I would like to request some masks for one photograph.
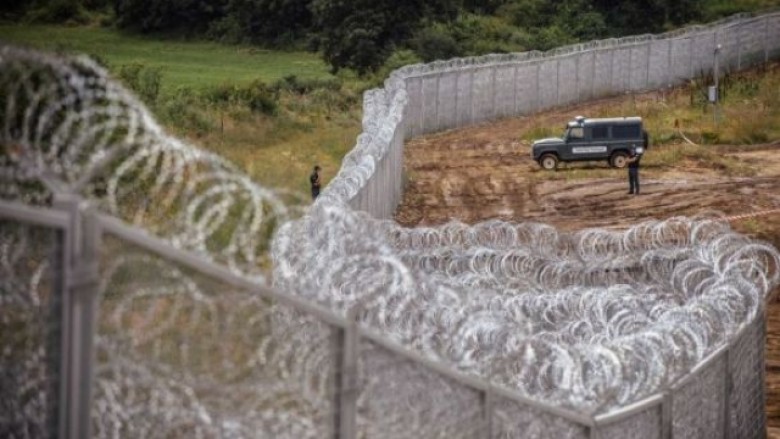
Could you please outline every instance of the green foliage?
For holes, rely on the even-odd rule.
[[[163,122],[173,125],[182,130],[198,135],[202,135],[207,133],[212,129],[212,124],[199,109],[203,107],[198,95],[190,88],[183,87],[178,89],[171,95],[167,97],[157,105],[156,112]]]
[[[210,25],[210,35],[224,41],[279,45],[290,45],[304,36],[312,27],[312,16],[309,6],[310,0],[227,0],[222,16]]]
[[[35,4],[29,11],[27,15],[27,19],[34,22],[51,23],[84,24],[88,23],[90,19],[87,11],[80,0],[44,0],[33,3]]]
[[[319,33],[319,44],[325,59],[335,72],[343,68],[352,68],[362,75],[370,71],[374,71],[384,63],[396,46],[410,38],[425,20],[449,19],[458,14],[453,2],[446,0],[427,1],[421,0],[357,0],[348,2],[343,0],[312,0],[311,6],[316,20],[316,28]]]
[[[449,59],[463,55],[462,48],[455,39],[450,31],[442,24],[437,23],[432,26],[424,28],[417,33],[410,43],[416,53],[423,61],[428,62],[440,59]]]
[[[199,33],[206,30],[211,22],[221,16],[225,0],[115,0],[115,11],[119,26],[144,32],[157,31],[171,31],[184,32],[190,34]]]
[[[153,105],[157,102],[160,92],[162,84],[162,69],[159,67],[150,67],[142,63],[133,63],[119,66],[118,76],[122,82],[140,96],[143,101],[149,105]]]

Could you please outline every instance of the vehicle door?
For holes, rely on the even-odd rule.
[[[609,125],[603,124],[605,125],[592,125],[586,127],[586,137],[589,139],[587,151],[583,153],[590,159],[597,160],[609,158],[610,152],[610,140]]]
[[[612,146],[611,150],[623,150],[629,152],[635,147],[640,146],[642,142],[637,139],[641,139],[641,126],[634,124],[617,124],[612,127],[611,139],[612,137]]]
[[[567,150],[569,160],[589,160],[593,154],[591,149],[589,140],[587,136],[585,127],[571,127],[568,131],[566,139],[566,152]]]

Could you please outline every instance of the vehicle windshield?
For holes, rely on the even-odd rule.
[[[567,128],[564,134],[564,139],[568,141],[569,140],[579,140],[584,138],[584,127],[567,127]]]

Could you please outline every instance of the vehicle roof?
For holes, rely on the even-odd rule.
[[[602,118],[587,118],[583,120],[584,125],[598,124],[617,123],[641,123],[643,118],[634,116],[636,117],[624,117]]]

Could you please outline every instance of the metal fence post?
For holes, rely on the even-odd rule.
[[[440,85],[440,79],[445,74],[440,72],[436,76],[436,89],[435,108],[434,113],[435,111],[435,126],[434,130],[438,131],[441,129],[441,125],[440,108],[441,110],[440,99],[441,94]]]
[[[614,72],[614,58],[615,48],[611,46],[610,51],[610,61],[609,82],[609,91],[611,94],[613,90]]]
[[[694,76],[694,65],[693,56],[694,42],[694,38],[695,37],[692,36],[688,37],[689,43],[689,52],[688,56],[689,60],[689,66],[688,79],[692,79]]]
[[[579,53],[576,58],[575,61],[575,90],[576,100],[575,102],[579,103],[580,101],[580,82],[579,78],[580,68],[580,59],[583,53]]]
[[[633,91],[632,81],[633,65],[634,58],[633,56],[633,52],[634,46],[629,46],[629,59],[627,75],[628,82],[627,86],[624,87],[624,91],[628,90],[629,91]]]
[[[472,68],[470,71],[470,79],[469,102],[469,120],[472,125],[474,122],[474,90],[475,86],[474,82],[475,72],[476,68]]]
[[[92,381],[92,369],[94,357],[94,341],[98,279],[98,269],[97,265],[100,236],[100,230],[93,215],[83,210],[83,200],[76,195],[66,194],[56,194],[54,201],[54,206],[69,213],[71,220],[68,248],[70,253],[66,257],[67,262],[64,266],[65,279],[64,312],[64,332],[63,349],[65,392],[64,400],[67,408],[61,413],[65,415],[65,437],[77,439],[90,438],[90,424]]]
[[[519,98],[518,93],[518,76],[519,64],[515,64],[513,71],[513,109],[510,115],[519,115],[520,113],[518,106],[518,102]]]
[[[728,347],[724,353],[725,370],[724,383],[724,396],[723,419],[723,439],[730,439],[730,434],[731,426],[730,417],[731,413],[730,408],[730,403],[732,390],[731,367],[731,347]]]
[[[560,58],[556,58],[556,106],[560,106],[560,84],[559,80],[560,74],[559,76],[560,64]]]
[[[55,410],[51,412],[53,424],[49,430],[53,432],[52,437],[58,437],[63,438],[67,437],[68,427],[67,423],[68,417],[68,361],[67,348],[70,337],[69,333],[70,325],[69,314],[64,311],[69,308],[69,296],[66,290],[68,269],[70,265],[70,240],[72,234],[70,230],[57,231],[51,257],[54,276],[52,280],[52,290],[53,294],[51,311],[52,319],[58,325],[51,338],[52,368],[57,371],[56,395],[58,395],[58,403]]]
[[[481,394],[481,399],[483,423],[484,429],[480,437],[484,439],[492,439],[493,435],[493,419],[494,397],[492,389],[489,385]]]
[[[589,99],[595,99],[595,83],[596,73],[597,53],[596,49],[591,52],[592,63],[591,76],[591,83]]]
[[[646,66],[645,85],[644,90],[650,90],[650,84],[651,54],[651,50],[652,40],[648,40],[646,47]]]
[[[359,336],[354,310],[347,313],[347,325],[337,331],[336,338],[337,353],[336,358],[336,367],[338,388],[336,394],[335,431],[334,439],[355,439],[357,435],[356,419],[358,390],[358,358]]]
[[[535,107],[530,111],[537,111],[541,108],[540,87],[539,81],[540,77],[541,61],[536,61],[535,68],[536,66],[535,73],[535,78],[536,76],[534,91],[535,89]]]
[[[735,26],[737,42],[737,69],[739,70],[741,69],[742,47],[741,28],[741,24],[736,26]]]
[[[666,70],[667,72],[667,85],[671,87],[674,78],[673,67],[674,66],[673,61],[673,39],[668,39],[668,65]]]
[[[763,40],[764,56],[764,64],[768,63],[769,59],[769,18],[767,15],[764,19],[764,36]]]
[[[661,432],[660,437],[663,439],[668,439],[672,438],[672,400],[671,389],[666,393],[663,396],[661,408]]]
[[[460,76],[462,72],[459,69],[454,72],[455,79],[454,92],[454,112],[453,125],[456,127],[460,125],[460,111],[459,106],[460,84]],[[451,126],[447,128],[452,128]]]
[[[497,94],[496,90],[497,86],[496,81],[497,83],[497,73],[498,67],[494,65],[491,69],[491,92],[492,96],[491,103],[491,107],[492,109],[490,114],[487,119],[492,119],[498,114],[497,109],[496,98]]]

